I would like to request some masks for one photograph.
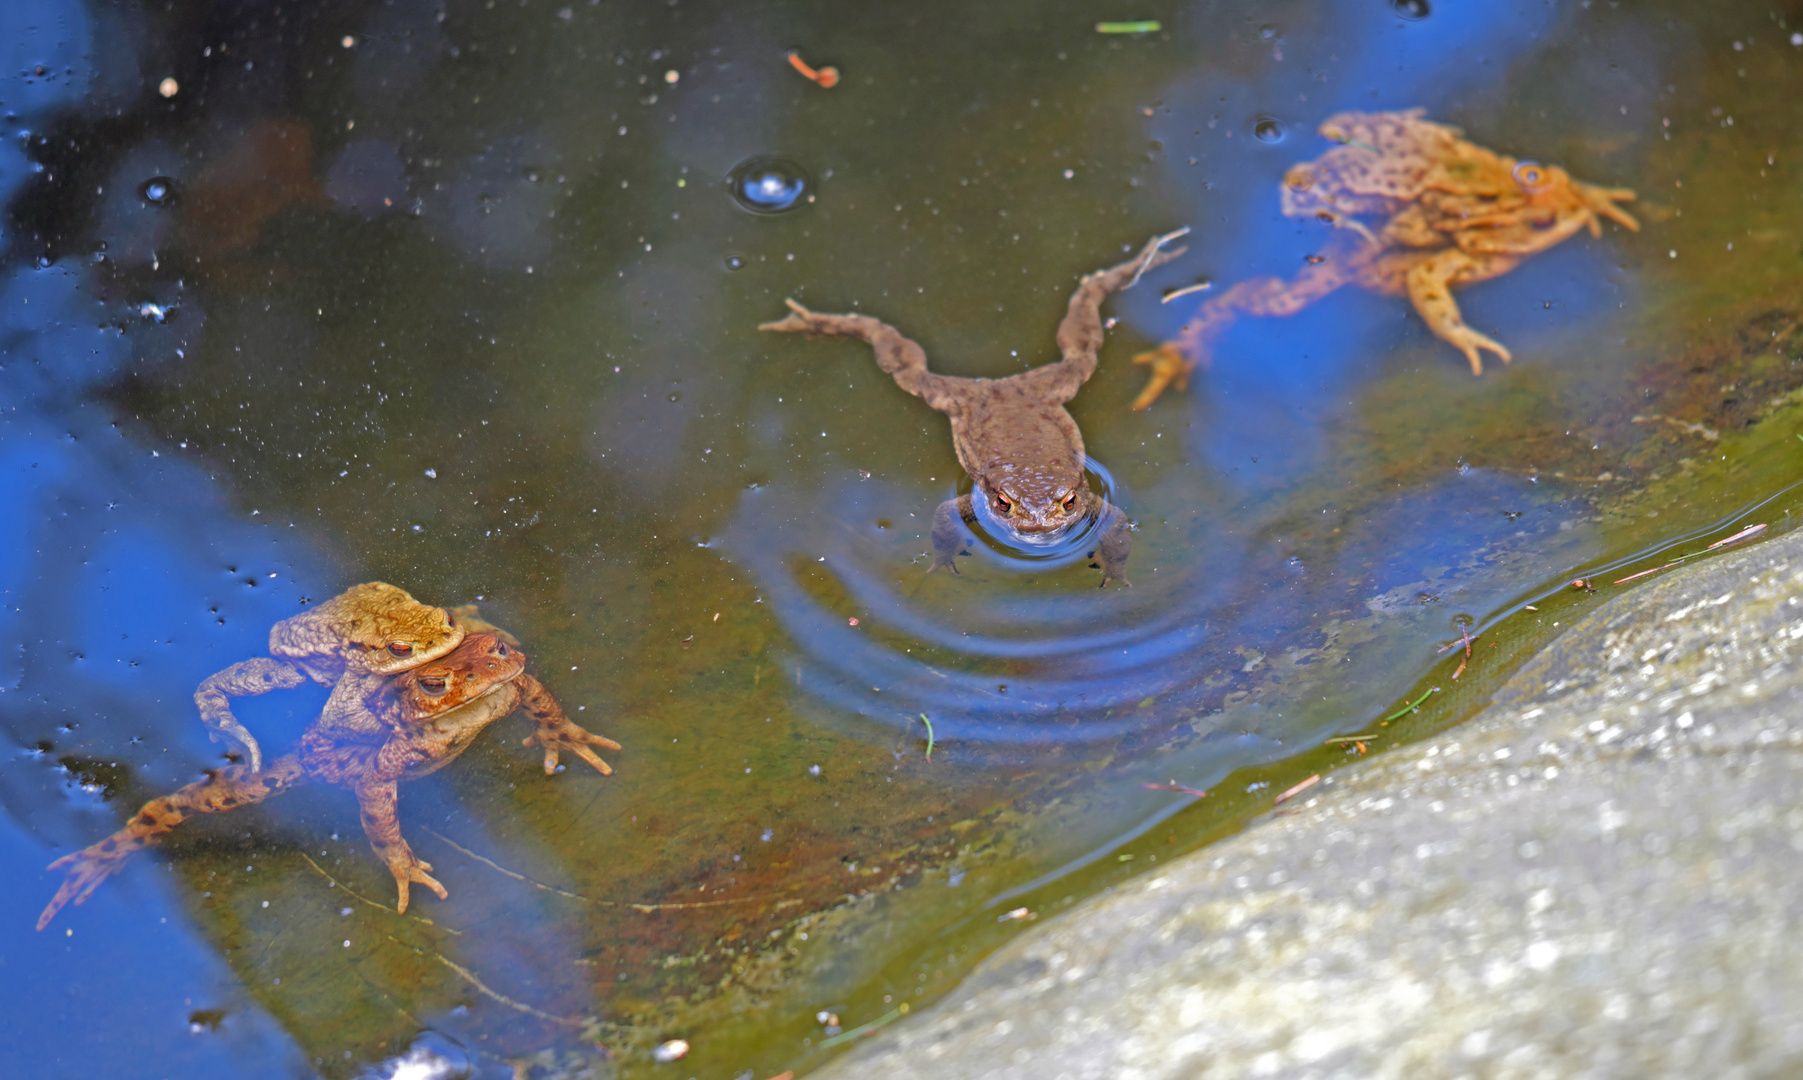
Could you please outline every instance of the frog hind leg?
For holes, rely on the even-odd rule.
[[[954,560],[964,549],[964,535],[959,523],[966,525],[974,523],[976,518],[971,494],[943,501],[936,509],[931,526],[931,539],[934,550],[934,560],[927,573],[944,567],[955,575],[959,573]]]
[[[1414,307],[1435,335],[1459,348],[1469,361],[1474,377],[1483,375],[1481,350],[1493,351],[1506,365],[1513,358],[1508,349],[1493,339],[1467,326],[1451,293],[1451,285],[1455,282],[1479,280],[1496,275],[1482,257],[1474,257],[1459,249],[1449,249],[1419,263],[1408,271],[1405,280],[1408,295]],[[1515,260],[1507,258],[1510,266]]]
[[[305,666],[292,661],[270,658],[256,658],[235,664],[203,680],[195,690],[194,699],[212,740],[240,747],[248,758],[252,772],[262,769],[261,750],[257,741],[235,716],[230,707],[230,698],[265,694],[276,689],[290,689],[303,685],[311,674]]]
[[[1362,253],[1309,266],[1292,280],[1264,276],[1242,282],[1200,306],[1196,318],[1186,324],[1179,336],[1133,358],[1133,363],[1151,366],[1147,384],[1131,406],[1136,412],[1148,408],[1168,386],[1186,390],[1188,378],[1198,365],[1207,366],[1211,344],[1242,314],[1260,317],[1287,317],[1350,282],[1369,259]]]
[[[1083,277],[1069,300],[1067,311],[1057,330],[1056,340],[1062,360],[1025,373],[1040,397],[1058,404],[1068,403],[1096,368],[1099,349],[1104,340],[1104,328],[1100,313],[1100,305],[1111,293],[1132,287],[1147,272],[1174,260],[1186,252],[1186,248],[1165,249],[1166,245],[1191,231],[1185,228],[1152,238],[1135,257],[1109,268],[1093,272]]]
[[[864,341],[874,349],[879,367],[893,378],[901,389],[920,398],[937,411],[950,416],[956,412],[961,398],[957,387],[972,380],[934,374],[928,369],[925,349],[888,324],[864,314],[828,314],[811,311],[793,299],[787,299],[790,315],[781,320],[760,324],[758,329],[762,331],[844,336]]]
[[[102,881],[118,872],[133,853],[156,843],[190,816],[199,813],[222,813],[272,797],[306,780],[297,757],[291,753],[273,761],[266,770],[254,770],[246,766],[235,766],[217,771],[208,778],[147,802],[124,826],[106,839],[52,862],[48,869],[66,871],[65,881],[38,918],[37,929],[42,931],[62,908],[71,903],[81,905]]]
[[[539,680],[529,675],[521,675],[514,680],[519,692],[520,706],[535,724],[535,731],[523,741],[522,745],[543,747],[545,773],[550,776],[557,771],[560,751],[572,752],[603,775],[612,775],[613,769],[590,748],[596,746],[612,750],[622,750],[621,744],[587,730],[569,719],[559,704]]]
[[[446,888],[430,875],[431,864],[419,859],[401,834],[399,826],[397,780],[379,775],[358,783],[352,787],[359,804],[361,822],[374,851],[389,869],[397,885],[397,913],[406,913],[410,899],[410,884],[424,884],[441,899],[449,898]]]

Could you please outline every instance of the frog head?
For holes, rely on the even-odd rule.
[[[470,633],[459,646],[447,654],[403,673],[395,679],[392,688],[399,696],[404,720],[418,723],[492,693],[513,680],[523,672],[527,662],[526,654],[493,632]]]
[[[973,498],[980,496],[986,500],[987,517],[1030,542],[1049,540],[1089,514],[1091,498],[1087,482],[1080,470],[1040,469],[1009,467],[984,475]]]

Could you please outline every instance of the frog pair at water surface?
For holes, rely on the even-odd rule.
[[[546,775],[556,772],[560,752],[572,752],[605,776],[613,771],[592,748],[620,749],[619,743],[587,731],[569,719],[541,682],[525,672],[527,658],[511,635],[477,618],[474,608],[444,609],[421,604],[402,589],[376,582],[359,585],[301,615],[277,623],[269,635],[272,656],[241,662],[204,680],[194,696],[214,739],[236,745],[248,763],[210,772],[207,778],[147,803],[112,836],[50,864],[67,876],[37,923],[41,931],[68,902],[80,903],[136,851],[155,843],[192,814],[222,812],[267,799],[309,779],[348,788],[357,796],[364,832],[396,881],[399,912],[408,908],[411,884],[422,884],[444,899],[448,894],[400,833],[397,784],[438,770],[459,756],[487,726],[519,709],[527,713],[535,730],[523,743],[543,749]],[[230,698],[300,686],[309,680],[334,688],[320,716],[306,730],[297,749],[265,764],[257,741],[230,712]]]
[[[1510,361],[1506,347],[1465,325],[1450,290],[1495,277],[1584,229],[1600,236],[1600,216],[1636,230],[1639,224],[1615,204],[1635,198],[1630,190],[1597,187],[1574,180],[1562,169],[1499,155],[1463,139],[1459,128],[1429,121],[1416,111],[1337,114],[1320,125],[1322,134],[1340,145],[1313,162],[1294,166],[1283,179],[1283,213],[1314,218],[1346,231],[1347,239],[1289,281],[1269,277],[1244,282],[1205,304],[1178,338],[1134,359],[1153,371],[1134,408],[1145,409],[1172,382],[1181,389],[1216,339],[1239,314],[1288,316],[1346,284],[1387,295],[1407,295],[1432,332],[1464,352],[1475,376],[1482,373],[1481,350]],[[939,505],[932,521],[933,567],[951,568],[963,542],[959,524],[976,521],[974,499],[986,501],[996,523],[1030,544],[1099,514],[1098,562],[1104,585],[1123,576],[1131,542],[1125,515],[1087,487],[1083,438],[1064,406],[1095,370],[1103,330],[1098,307],[1106,296],[1183,253],[1161,249],[1185,230],[1154,239],[1134,260],[1083,277],[1057,333],[1060,361],[999,380],[948,377],[928,371],[924,349],[892,327],[865,314],[818,314],[789,299],[790,316],[760,329],[854,337],[872,345],[879,365],[899,386],[950,418],[955,450],[976,491]]]

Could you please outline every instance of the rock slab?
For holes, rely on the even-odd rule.
[[[949,998],[874,1037],[815,1076],[1017,1080],[1220,1078],[1803,1076],[1803,604],[1803,530],[1672,573],[1600,605],[1509,681],[1480,716],[1454,730],[1332,774],[1300,805],[1035,927],[985,961]]]

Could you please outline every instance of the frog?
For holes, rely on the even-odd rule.
[[[269,656],[239,662],[201,681],[193,697],[211,738],[247,759],[254,772],[262,767],[261,745],[230,710],[230,698],[298,687],[309,681],[336,688],[345,683],[346,698],[354,703],[390,676],[447,655],[460,644],[473,625],[480,624],[473,607],[461,609],[462,617],[446,609],[423,604],[399,587],[378,581],[355,585],[329,600],[273,625],[269,637]]]
[[[1131,547],[1130,523],[1122,510],[1091,489],[1085,474],[1086,452],[1080,429],[1064,407],[1095,371],[1105,331],[1099,308],[1108,295],[1135,285],[1144,274],[1181,256],[1186,249],[1165,246],[1190,232],[1185,228],[1151,239],[1135,257],[1081,278],[1055,336],[1061,359],[1000,379],[954,377],[930,372],[925,349],[890,325],[864,313],[828,314],[811,311],[793,298],[786,301],[789,316],[759,325],[760,331],[845,336],[870,344],[879,367],[903,390],[949,418],[956,457],[971,479],[974,491],[941,502],[932,517],[933,560],[927,572],[943,568],[958,574],[955,558],[965,546],[962,526],[978,521],[975,499],[985,500],[990,518],[1024,544],[1050,543],[1080,521],[1098,518],[1099,536],[1092,566],[1102,572],[1101,588],[1116,581],[1129,586],[1125,570]]]
[[[1464,139],[1462,128],[1426,119],[1424,109],[1376,113],[1340,113],[1326,119],[1317,130],[1339,146],[1286,172],[1282,185],[1282,212],[1289,217],[1313,218],[1345,232],[1290,281],[1269,277],[1248,280],[1203,303],[1178,337],[1133,358],[1151,369],[1149,380],[1131,408],[1146,410],[1170,384],[1182,391],[1197,364],[1208,362],[1212,344],[1239,315],[1288,316],[1347,284],[1388,296],[1406,296],[1433,333],[1462,352],[1474,376],[1482,377],[1485,352],[1508,364],[1514,357],[1504,345],[1466,324],[1451,291],[1507,273],[1527,258],[1558,245],[1583,229],[1600,238],[1603,218],[1636,232],[1640,223],[1618,204],[1635,200],[1635,191],[1580,182],[1562,168],[1499,154]]]
[[[295,748],[259,769],[243,764],[209,771],[204,779],[147,802],[116,832],[95,844],[55,860],[48,869],[65,871],[65,880],[36,923],[41,932],[68,903],[81,904],[134,853],[156,843],[192,815],[221,813],[266,800],[310,781],[347,788],[357,797],[362,825],[374,850],[397,883],[397,914],[410,907],[411,885],[423,885],[444,900],[449,891],[431,875],[432,866],[417,856],[400,832],[397,785],[439,770],[460,756],[487,727],[516,711],[523,711],[535,727],[521,745],[540,747],[547,776],[559,771],[561,753],[570,752],[607,777],[614,769],[594,752],[596,747],[618,751],[622,745],[572,722],[542,682],[526,672],[528,656],[501,631],[470,632],[455,651],[385,679],[363,702],[378,738],[347,736],[344,729],[311,724]]]

